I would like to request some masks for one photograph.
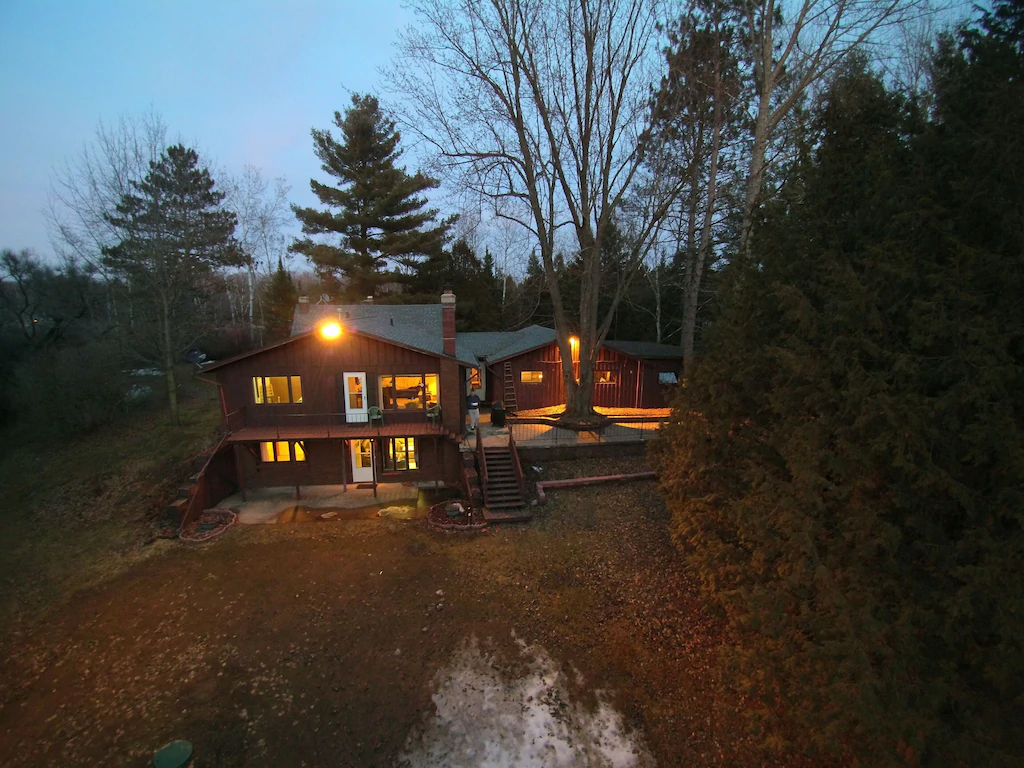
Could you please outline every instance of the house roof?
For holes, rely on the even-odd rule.
[[[499,361],[553,342],[556,337],[555,330],[537,325],[531,325],[517,331],[503,332],[470,332],[457,334],[457,347],[462,347],[480,359],[486,358],[488,363]]]
[[[606,340],[604,345],[609,348],[631,357],[651,359],[683,359],[683,351],[682,347],[668,345],[652,342]]]
[[[444,356],[442,332],[442,304],[402,305],[368,304],[333,305],[322,304],[308,307],[308,311],[295,311],[291,333],[293,337],[312,331],[320,323],[326,320],[338,320],[344,328],[438,356]],[[459,345],[457,336],[455,359],[468,366],[476,366],[477,362],[471,351]]]

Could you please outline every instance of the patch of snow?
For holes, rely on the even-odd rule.
[[[644,768],[655,765],[638,732],[628,732],[621,717],[598,691],[598,708],[592,712],[569,699],[565,676],[544,649],[517,641],[524,656],[530,659],[526,676],[513,680],[500,668],[495,658],[482,652],[474,637],[458,651],[449,667],[441,671],[436,678],[437,690],[432,697],[437,712],[408,738],[400,764],[415,768]]]
[[[135,377],[158,376],[164,376],[163,371],[155,368],[143,368],[139,369],[130,370],[129,375]]]

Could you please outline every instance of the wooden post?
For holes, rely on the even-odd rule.
[[[293,469],[293,477],[295,484],[295,496],[297,501],[301,499],[299,475],[298,463],[295,459],[294,443],[289,440],[289,455]]]
[[[375,500],[377,497],[377,452],[380,446],[380,437],[372,441],[373,447],[371,451],[371,466],[373,482],[373,493]]]
[[[240,489],[243,502],[247,501],[244,478],[244,472],[241,460],[241,450],[238,443],[234,443],[232,446],[236,470],[236,478]]]
[[[341,440],[341,470],[342,476],[343,492],[347,494],[347,483],[346,460],[346,448],[348,440]]]

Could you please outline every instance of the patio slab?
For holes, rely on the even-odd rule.
[[[301,486],[301,500],[295,500],[295,486],[256,488],[247,490],[247,500],[243,501],[240,493],[233,494],[222,501],[217,507],[230,509],[237,513],[239,524],[269,524],[277,522],[277,518],[285,511],[298,506],[309,509],[357,509],[375,506],[384,507],[400,504],[416,505],[421,491],[417,486],[398,483],[378,484],[376,498],[372,489],[361,489],[350,484],[347,491],[340,485]]]

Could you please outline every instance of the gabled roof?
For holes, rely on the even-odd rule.
[[[531,325],[517,331],[503,332],[470,332],[457,334],[457,347],[465,349],[479,359],[486,358],[489,364],[512,357],[553,342],[556,338],[555,330],[537,325]]]
[[[308,307],[308,311],[297,310],[294,316],[291,333],[293,337],[312,331],[320,323],[327,320],[337,320],[347,329],[388,341],[413,349],[444,357],[442,330],[442,304],[410,305],[360,304],[348,305],[332,305],[322,304]],[[476,359],[470,351],[460,347],[457,339],[455,359],[468,366],[476,366]]]
[[[683,348],[681,347],[649,342],[606,340],[604,346],[629,356],[637,358],[656,359],[683,359]]]

